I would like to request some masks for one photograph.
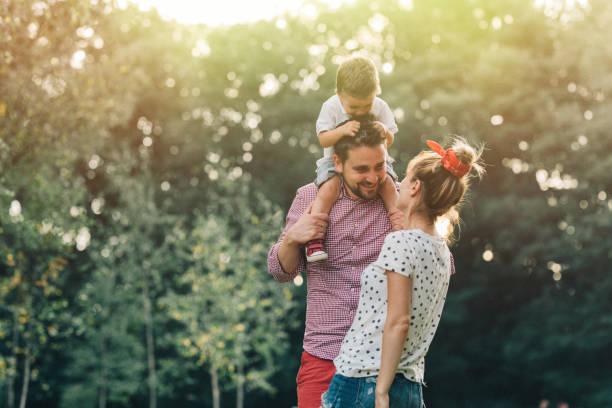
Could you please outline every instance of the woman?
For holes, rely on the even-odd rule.
[[[450,253],[445,239],[436,232],[435,221],[444,216],[454,225],[458,222],[458,208],[468,187],[470,169],[480,176],[484,170],[478,162],[481,151],[470,146],[462,139],[456,138],[451,149],[445,150],[435,142],[426,142],[434,151],[423,151],[410,161],[406,176],[400,185],[398,207],[405,215],[405,230],[394,232],[387,236],[378,260],[366,268],[361,277],[361,290],[358,310],[352,325],[343,342],[338,356],[334,361],[336,372],[327,392],[322,395],[322,408],[352,407],[421,407],[425,357],[438,325],[446,296],[451,270]]]

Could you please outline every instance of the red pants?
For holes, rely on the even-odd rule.
[[[327,360],[316,357],[304,351],[301,358],[301,363],[296,380],[297,386],[298,408],[320,408],[321,402],[321,396],[328,388],[335,373],[335,367],[332,360]]]

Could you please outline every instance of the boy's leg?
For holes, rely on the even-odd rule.
[[[339,176],[334,174],[332,177],[319,186],[318,191],[310,213],[323,213],[328,214],[339,195],[341,186],[341,182]],[[323,239],[310,240],[306,245],[306,257],[308,262],[314,262],[328,259],[328,256],[323,245]]]
[[[388,214],[397,209],[397,201],[399,197],[394,181],[388,173],[386,176],[379,193],[383,201]],[[397,221],[395,217],[391,218],[392,224],[392,230],[397,231],[403,229],[403,224]]]
[[[340,193],[341,183],[339,175],[333,175],[332,177],[319,186],[316,197],[313,203],[311,213],[322,213],[329,214],[330,211],[333,205],[336,201]]]

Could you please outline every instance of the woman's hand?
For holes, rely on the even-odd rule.
[[[389,399],[388,392],[384,393],[380,393],[376,392],[375,397],[375,408],[388,408],[389,406]]]

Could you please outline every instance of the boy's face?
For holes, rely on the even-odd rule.
[[[366,114],[370,112],[375,98],[376,93],[372,93],[371,95],[364,98],[362,97],[357,97],[341,92],[338,95],[343,107],[349,116],[361,116]]]

